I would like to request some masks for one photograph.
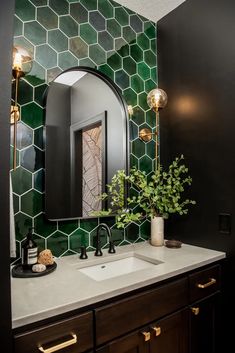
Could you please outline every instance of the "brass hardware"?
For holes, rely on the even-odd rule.
[[[18,106],[11,105],[10,123],[12,126],[15,122],[15,118],[17,122],[18,120],[19,122],[20,117],[19,110]]]
[[[139,133],[139,137],[142,141],[147,142],[149,142],[151,140],[152,136],[152,135],[156,135],[156,133],[152,133],[150,129],[148,128],[144,128],[142,129],[141,129]]]
[[[208,282],[204,284],[197,284],[197,287],[203,289],[208,287],[216,283],[216,279],[212,278],[210,278],[209,282]]]
[[[147,103],[148,105],[153,111],[158,112],[158,111],[166,106],[168,99],[167,95],[165,91],[159,88],[155,88],[150,91],[147,96]]]
[[[155,331],[155,335],[158,336],[161,334],[161,327],[153,327],[151,328]]]
[[[127,107],[128,113],[130,116],[131,118],[133,116],[134,112],[133,106],[132,105],[128,105]]]
[[[147,332],[145,331],[140,333],[144,336],[144,341],[146,342],[150,340],[151,339],[151,335],[150,332]]]
[[[72,338],[64,342],[60,343],[48,348],[43,348],[43,346],[38,347],[39,350],[44,353],[52,353],[59,350],[72,345],[77,343],[77,336],[76,334],[72,334]]]
[[[200,308],[198,307],[192,307],[191,310],[192,312],[195,316],[199,314],[200,310]]]
[[[14,106],[11,106],[10,122],[13,126],[13,168],[15,171],[17,164],[17,145],[16,147],[17,141],[17,122],[19,121],[20,117],[18,106],[18,99],[19,81],[21,77],[22,77],[31,70],[32,66],[32,59],[30,55],[25,49],[18,46],[15,46],[13,49],[12,75],[15,81],[15,91]]]
[[[155,88],[148,93],[147,98],[147,103],[150,108],[156,113],[156,132],[152,133],[150,129],[148,128],[144,128],[139,131],[139,137],[142,141],[147,142],[151,140],[153,135],[157,136],[156,137],[155,144],[155,170],[158,170],[159,165],[159,153],[158,149],[159,141],[159,133],[158,135],[159,127],[159,109],[161,109],[165,107],[168,99],[165,91],[159,88]]]

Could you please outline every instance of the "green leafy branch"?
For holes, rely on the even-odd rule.
[[[188,205],[197,203],[193,200],[188,199],[182,200],[183,193],[186,185],[190,186],[192,182],[192,178],[188,174],[188,168],[182,162],[185,156],[175,157],[175,159],[165,172],[161,165],[152,175],[149,181],[145,173],[135,168],[131,169],[128,176],[123,170],[119,170],[113,177],[110,185],[107,185],[107,193],[102,195],[102,200],[109,199],[111,208],[106,211],[100,211],[95,215],[101,215],[116,214],[116,219],[117,227],[122,228],[127,224],[131,222],[138,222],[145,218],[149,218],[157,216],[162,216],[167,219],[170,214],[177,213],[181,215],[188,213]],[[127,208],[125,208],[125,186],[126,184],[136,190],[137,195],[127,197]]]

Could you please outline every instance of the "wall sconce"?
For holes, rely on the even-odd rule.
[[[149,128],[144,128],[140,130],[139,134],[139,138],[143,141],[147,142],[151,140],[152,136],[155,135],[156,137],[155,152],[156,168],[157,170],[158,164],[158,138],[159,116],[159,110],[165,107],[167,103],[168,99],[167,95],[165,91],[159,88],[158,88],[151,90],[148,94],[147,99],[147,103],[151,109],[155,112],[156,112],[156,132],[154,133],[153,134]]]
[[[15,86],[14,105],[11,106],[11,113],[10,120],[11,124],[14,124],[13,143],[13,167],[14,171],[16,168],[16,164],[17,154],[16,156],[17,148],[17,123],[20,118],[20,115],[18,105],[18,98],[19,82],[20,78],[26,75],[31,70],[32,66],[32,58],[26,49],[23,48],[18,46],[15,46],[13,49],[12,75],[15,80]]]

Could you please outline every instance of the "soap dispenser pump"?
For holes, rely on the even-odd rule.
[[[28,269],[32,267],[32,265],[37,263],[38,252],[38,248],[36,243],[33,239],[33,229],[35,228],[29,228],[28,233],[25,240],[22,243],[21,249],[22,261],[23,268]]]

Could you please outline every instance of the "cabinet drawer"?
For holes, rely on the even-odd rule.
[[[56,352],[62,353],[74,353],[83,352],[92,348],[93,346],[93,328],[92,313],[88,312],[83,314],[42,327],[22,334],[14,335],[14,353],[31,353],[50,352],[46,349],[57,346]],[[62,347],[57,345],[62,344]],[[53,350],[49,351],[53,353]]]
[[[187,279],[184,278],[165,285],[164,285],[152,290],[147,291],[143,293],[131,296],[127,299],[121,300],[95,310],[96,324],[96,330],[97,344],[99,345],[123,334],[147,324],[152,321],[157,319],[182,307],[187,305]]]
[[[191,275],[189,275],[189,282],[190,298],[190,302],[196,301],[213,293],[220,289],[220,282],[221,270],[220,265],[216,265],[204,270],[203,270]]]

